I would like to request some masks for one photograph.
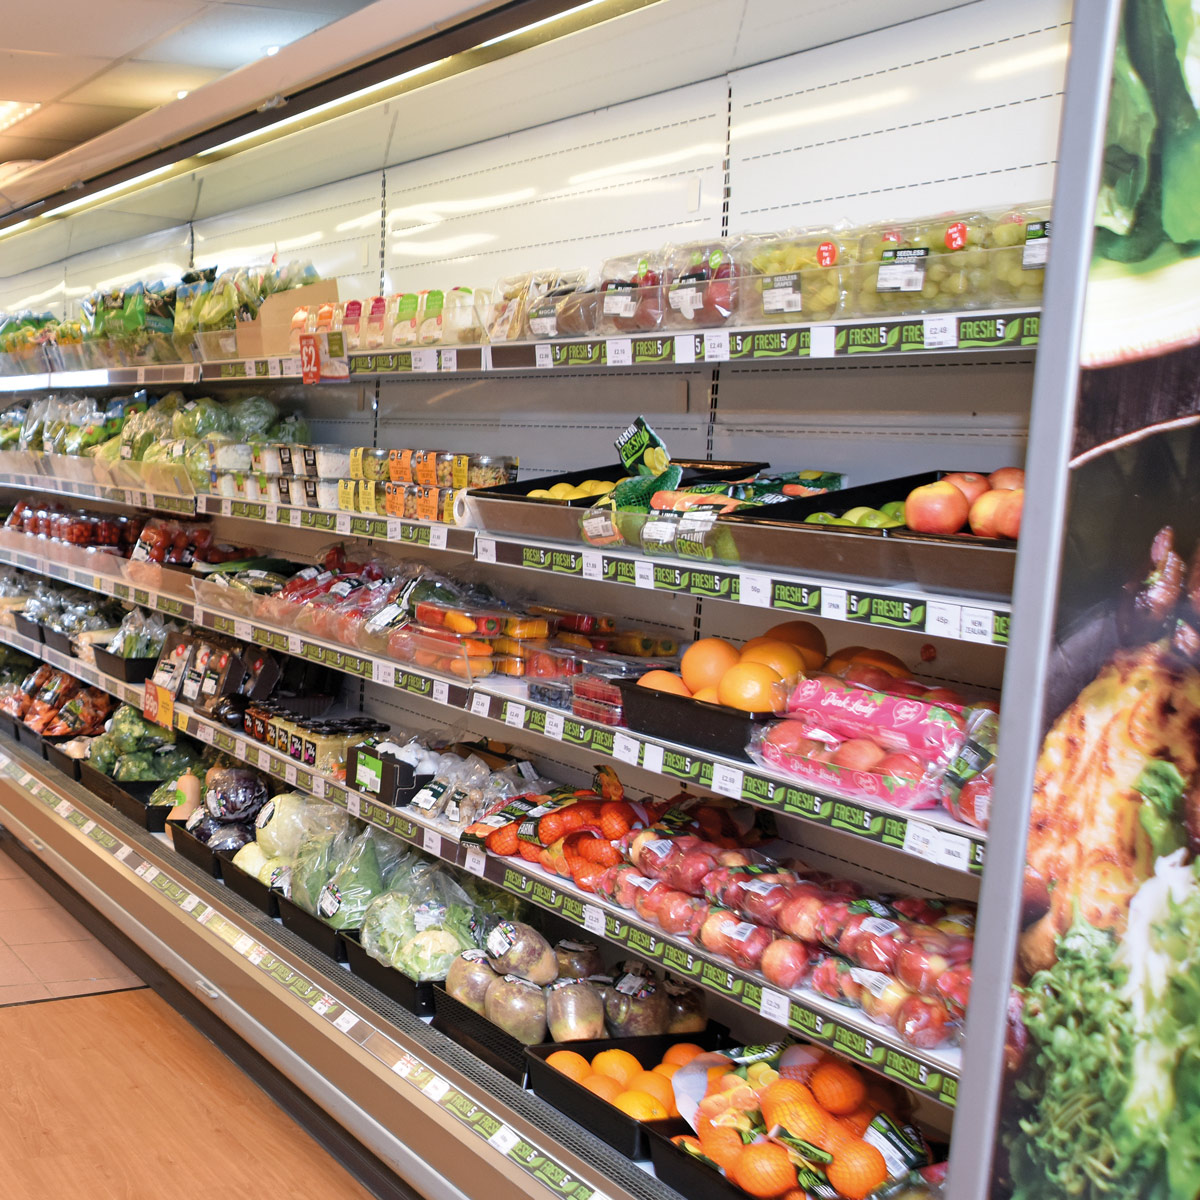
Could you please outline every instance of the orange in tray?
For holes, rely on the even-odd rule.
[[[586,1058],[576,1052],[567,1050],[561,1050],[553,1053],[547,1057],[546,1063],[550,1066],[578,1082],[585,1080],[592,1072],[592,1067]]]
[[[670,1114],[668,1109],[656,1098],[646,1093],[630,1090],[620,1094],[612,1102],[613,1106],[634,1119],[640,1121],[666,1120]]]
[[[631,1080],[643,1072],[643,1066],[637,1058],[626,1050],[613,1048],[598,1053],[593,1059],[591,1065],[594,1072],[614,1078],[627,1089]]]
[[[669,1116],[678,1116],[673,1086],[670,1080],[652,1071],[643,1071],[629,1080],[628,1091],[644,1093],[651,1096],[664,1106]]]
[[[827,1181],[847,1200],[863,1200],[876,1188],[886,1181],[888,1176],[886,1162],[878,1150],[860,1138],[841,1148],[835,1155],[833,1161],[826,1169]]]
[[[745,1146],[742,1136],[738,1129],[731,1126],[714,1125],[709,1121],[700,1121],[697,1127],[697,1134],[704,1154],[724,1170],[729,1171],[740,1158]]]
[[[692,1061],[692,1059],[705,1052],[701,1047],[693,1043],[681,1042],[675,1044],[668,1049],[663,1056],[662,1063],[671,1065],[682,1066]]]
[[[623,1085],[617,1080],[609,1076],[594,1073],[581,1081],[583,1086],[610,1104],[623,1092]]]

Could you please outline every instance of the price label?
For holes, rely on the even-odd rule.
[[[326,794],[326,780],[322,776],[313,774],[312,779],[312,794],[319,798],[324,798]]]
[[[968,838],[945,831],[938,830],[934,849],[938,861],[950,868],[965,872],[970,872],[971,844]]]
[[[182,902],[180,906],[182,910],[187,913],[191,913],[200,904],[200,897],[190,893]]]
[[[768,575],[760,573],[743,571],[740,576],[739,597],[741,603],[751,606],[765,608],[771,608],[773,595],[772,581]]]
[[[640,744],[637,740],[623,733],[615,732],[613,738],[613,756],[619,760],[636,766],[639,760]]]
[[[662,746],[648,742],[643,744],[642,759],[642,765],[644,769],[656,773],[662,773],[664,752]]]
[[[506,1126],[502,1126],[488,1139],[488,1143],[505,1155],[509,1154],[518,1143],[520,1139],[516,1133]]]
[[[304,384],[317,384],[320,379],[320,356],[316,336],[312,334],[300,334],[300,372]]]
[[[926,606],[925,633],[935,635],[956,639],[961,635],[962,611],[960,606],[936,601],[929,601]]]
[[[704,333],[704,356],[706,362],[721,362],[729,360],[730,351],[729,334],[727,330],[717,330]]]
[[[245,620],[234,620],[234,635],[236,639],[247,642],[252,640],[253,633],[251,624]]]
[[[790,1013],[790,1004],[786,995],[772,989],[762,988],[760,1004],[760,1013],[764,1018],[787,1026]]]
[[[603,556],[598,552],[584,550],[582,554],[582,578],[597,581],[603,580]]]
[[[719,794],[732,798],[740,800],[742,795],[743,773],[741,769],[714,762],[712,774],[712,789]]]
[[[647,589],[654,589],[654,570],[653,563],[648,560],[637,560],[634,565],[635,571],[635,585],[640,588]]]
[[[170,729],[174,724],[174,696],[170,691],[154,683],[152,679],[147,679],[144,685],[142,704],[143,717],[148,721]]]
[[[265,519],[267,523],[275,524],[279,522],[279,506],[276,504],[267,504],[265,507]]]
[[[127,845],[124,845],[116,852],[115,857],[118,861],[122,862],[126,861],[133,852],[133,848]]]
[[[400,518],[388,518],[386,523],[387,537],[389,541],[397,541],[401,540],[404,523]]]
[[[953,317],[936,316],[923,318],[923,336],[925,349],[948,348],[958,347],[958,336],[957,319]]]
[[[847,594],[845,589],[822,587],[821,592],[821,617],[840,620],[846,619],[847,605]]]
[[[268,372],[269,377],[278,378],[281,374],[281,360],[277,358],[272,358],[267,360]]]
[[[496,551],[495,540],[488,538],[477,538],[476,545],[476,557],[478,562],[485,563],[490,563],[494,564],[496,561]]]
[[[470,846],[466,851],[464,865],[467,872],[479,877],[483,877],[486,867],[486,856],[482,850]]]
[[[411,351],[412,371],[415,373],[424,373],[437,372],[437,350],[428,348],[419,348]]]
[[[243,739],[240,738],[235,740],[235,747],[234,752],[235,756],[241,759],[246,760],[248,756],[248,743]]]
[[[905,852],[930,861],[934,857],[933,852],[938,840],[939,831],[934,827],[925,823],[908,819],[903,846]]]
[[[254,941],[248,934],[243,934],[235,940],[233,947],[234,951],[242,956],[246,956],[251,949],[256,945]]]
[[[285,782],[290,786],[295,786],[297,782],[297,766],[293,763],[288,763],[285,767]]]
[[[92,820],[88,820],[81,828],[81,831],[85,836],[90,834],[96,827],[96,822]]]
[[[423,830],[422,843],[423,849],[427,852],[436,856],[440,856],[442,851],[442,840],[440,834],[433,830],[427,828]]]
[[[149,864],[143,864],[143,868],[139,868],[138,872],[146,883],[151,883],[157,878],[160,873],[158,868],[154,867]]]
[[[963,640],[980,644],[992,644],[992,613],[988,610],[964,607],[961,610],[961,624],[960,635]]]
[[[254,377],[255,371],[255,365],[254,360],[250,359],[248,360],[244,360],[242,365],[245,376],[249,378]]]
[[[836,332],[835,326],[829,325],[815,325],[810,328],[810,358],[832,358],[835,354]]]
[[[440,353],[440,369],[444,372],[457,372],[457,349],[443,349]]]
[[[386,686],[393,686],[395,677],[395,668],[393,664],[378,660],[374,660],[372,664],[372,676],[373,682]]]
[[[449,704],[448,682],[434,679],[432,689],[432,697],[435,702],[441,704]]]
[[[447,526],[438,524],[433,526],[430,530],[429,547],[435,550],[445,550],[447,545],[447,537],[448,535]]]
[[[505,705],[504,720],[506,725],[516,728],[523,728],[526,712],[525,705],[509,700]]]
[[[73,814],[74,810],[73,806],[68,802],[64,800],[57,805],[54,810],[57,815],[61,818],[66,818]]]
[[[483,693],[473,693],[471,701],[470,710],[474,715],[481,716],[488,716],[490,709],[490,697]]]
[[[260,945],[256,945],[249,953],[247,957],[251,964],[256,966],[260,964],[267,953],[266,949]]]
[[[220,515],[227,517],[231,515],[232,509],[232,501],[229,499],[222,499],[220,503]]]
[[[393,1071],[403,1078],[408,1078],[412,1071],[413,1067],[417,1065],[415,1060],[410,1055],[402,1055],[393,1066]]]
[[[257,756],[259,768],[265,771],[269,770],[271,759],[269,752],[265,749],[260,749]]]
[[[449,1085],[447,1081],[439,1077],[435,1076],[428,1081],[421,1090],[435,1102],[440,1102],[449,1091]]]
[[[340,534],[346,535],[350,533],[351,529],[352,515],[347,512],[339,512],[335,519],[335,530]]]
[[[606,929],[605,914],[601,908],[594,904],[587,903],[583,904],[583,928],[592,934],[604,935]]]
[[[146,380],[146,372],[144,367],[139,367],[137,370],[136,381],[138,385],[143,385]]]
[[[606,349],[606,361],[609,366],[629,366],[633,365],[632,344],[632,339],[608,339]]]
[[[301,655],[303,646],[302,640],[297,634],[287,634],[287,642],[288,652],[293,655]]]
[[[205,724],[200,724],[194,734],[200,741],[210,745],[213,743],[214,735],[214,731],[212,727]]]
[[[361,800],[360,796],[352,792],[346,792],[346,809],[350,816],[358,818],[361,812]]]
[[[344,1034],[348,1034],[358,1023],[358,1018],[353,1012],[346,1010],[339,1015],[333,1022],[334,1027]]]
[[[563,736],[564,726],[564,715],[559,712],[547,712],[545,718],[544,732],[546,736],[556,740],[561,740]]]

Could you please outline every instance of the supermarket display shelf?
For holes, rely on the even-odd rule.
[[[454,832],[414,811],[394,809],[323,774],[301,767],[288,756],[245,737],[180,704],[172,708],[171,722],[178,730],[231,755],[288,785],[331,803],[434,856],[512,892],[594,934],[599,934],[727,999],[734,1000],[782,1026],[838,1050],[866,1066],[953,1106],[960,1056],[958,1050],[921,1052],[904,1045],[892,1034],[806,988],[787,994],[771,988],[757,972],[742,971],[640,920],[636,916],[522,860],[499,857],[460,842]],[[64,654],[40,646],[45,660],[140,708],[144,689],[115,679]],[[39,646],[5,630],[4,641],[33,653]]]
[[[648,366],[768,363],[774,365],[829,359],[857,359],[934,353],[1020,350],[1038,346],[1040,309],[997,309],[880,319],[851,318],[826,322],[713,329],[697,333],[654,333],[641,336],[572,339],[355,352],[338,361],[347,371],[323,382],[345,383],[348,379],[463,372],[501,372],[564,368],[624,368]],[[303,378],[298,355],[0,376],[0,393],[70,389],[190,384],[202,381],[293,381]]]
[[[910,813],[883,803],[871,804],[811,788],[747,762],[704,754],[696,749],[586,720],[507,695],[494,684],[473,684],[414,669],[389,658],[357,653],[335,644],[203,607],[195,607],[144,589],[132,589],[102,577],[71,571],[66,576],[79,585],[166,612],[243,641],[312,661],[347,674],[482,717],[494,718],[513,728],[597,754],[769,810],[796,817],[942,866],[979,877],[985,860],[986,834],[935,810]],[[13,562],[36,571],[42,569],[34,560]],[[0,553],[0,562],[27,558]]]
[[[886,629],[909,631],[985,645],[1008,646],[1011,604],[987,599],[941,594],[879,584],[857,585],[843,580],[796,574],[778,569],[755,569],[626,553],[616,553],[563,544],[532,544],[524,539],[480,533],[475,538],[475,556],[480,563],[507,565],[552,574],[709,599],[719,599],[794,615],[811,616]]]
[[[102,368],[33,374],[0,376],[0,393],[17,393],[52,390],[119,387],[140,387],[150,385],[181,385],[199,382],[203,376],[201,363],[178,363],[133,367]]]
[[[250,520],[391,542],[402,545],[474,555],[477,534],[472,530],[440,523],[392,517],[380,517],[342,511],[237,500],[212,496],[199,496],[196,503],[197,511],[202,514],[228,516]]]
[[[192,495],[171,494],[139,488],[130,488],[40,474],[5,473],[0,481],[2,487],[81,499],[104,501],[189,516],[194,515],[197,509],[197,499]]]
[[[143,587],[123,582],[109,576],[62,564],[48,562],[39,555],[19,552],[6,547],[0,547],[0,563],[24,569],[53,579],[140,605],[189,622],[195,619],[196,608],[192,602],[151,587]]]
[[[364,1051],[393,1076],[403,1098],[421,1103],[418,1094],[468,1134],[470,1148],[502,1169],[525,1177],[521,1186],[541,1185],[549,1194],[572,1200],[606,1200],[607,1195],[583,1180],[562,1159],[562,1151],[536,1134],[527,1136],[511,1126],[529,1115],[517,1113],[507,1118],[504,1102],[480,1087],[462,1091],[435,1054],[415,1041],[405,1044],[395,1026],[347,989],[343,971],[332,965],[327,973],[284,950],[269,930],[265,932],[224,902],[223,889],[217,881],[194,882],[189,873],[172,871],[172,853],[167,847],[144,845],[125,833],[100,801],[94,812],[81,801],[38,778],[44,763],[27,770],[22,751],[7,745],[0,752],[0,774],[78,839],[147,892],[212,939],[212,945],[227,948],[247,978],[290,1006],[298,1005],[319,1021],[316,1032],[343,1052]],[[611,1181],[619,1195],[671,1195],[647,1175],[643,1186],[623,1187]]]

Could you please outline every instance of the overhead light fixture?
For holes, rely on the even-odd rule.
[[[272,45],[265,47],[264,52],[266,57],[274,57],[280,50],[280,45]]]
[[[181,100],[187,97],[189,93],[187,89],[177,91],[177,99]]]
[[[606,2],[606,0],[586,0],[586,2],[575,7],[542,19],[525,26],[480,43],[475,49],[484,49],[515,38],[521,37],[533,31],[556,22],[569,18],[595,6]]]
[[[41,103],[12,100],[8,101],[0,101],[0,131],[6,130],[40,109]]]

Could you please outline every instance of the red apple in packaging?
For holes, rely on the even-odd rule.
[[[786,990],[793,989],[799,985],[807,972],[810,960],[808,951],[803,944],[789,937],[778,937],[767,946],[762,955],[760,969],[769,983]]]
[[[877,764],[875,771],[880,775],[916,784],[925,776],[926,766],[912,754],[900,753],[894,753],[888,755]]]
[[[834,752],[829,761],[834,765],[850,771],[861,771],[866,772],[875,771],[880,763],[887,757],[887,750],[869,738],[850,738],[843,742]]]
[[[900,1036],[907,1044],[920,1049],[933,1049],[945,1043],[949,1039],[951,1022],[950,1014],[942,1003],[920,996],[910,995],[902,1002],[896,1014],[895,1027]]]
[[[967,522],[971,506],[966,497],[955,485],[942,480],[913,489],[905,500],[905,522],[910,529],[917,532],[941,535],[949,535],[960,531]]]
[[[759,968],[765,952],[775,937],[772,932],[752,922],[739,921],[727,931],[727,954],[736,966],[744,970],[754,970]]]
[[[780,929],[798,939],[811,944],[819,942],[818,927],[822,911],[831,894],[812,884],[799,884],[781,911],[779,918]]]
[[[671,890],[659,900],[657,908],[657,920],[659,925],[666,933],[694,940],[711,911],[707,901],[677,890]]]
[[[897,977],[905,986],[918,993],[927,995],[932,994],[940,976],[951,968],[951,962],[944,952],[945,946],[944,942],[929,936],[915,938],[902,947],[896,958],[895,971]]]
[[[654,252],[612,259],[605,263],[601,273],[599,332],[607,335],[654,332],[663,324],[665,306],[663,280],[664,265],[660,254]]]
[[[660,904],[670,893],[672,889],[665,883],[656,880],[651,882],[650,886],[639,888],[635,897],[634,908],[638,915],[647,922],[656,923]]]
[[[1024,490],[1020,488],[1002,492],[1002,499],[997,507],[995,521],[997,533],[1003,537],[1015,540],[1019,537],[1023,508]]]
[[[724,242],[701,242],[672,247],[668,258],[666,274],[667,288],[666,325],[672,329],[702,328],[724,325],[736,309],[739,269]]]
[[[747,918],[769,928],[779,928],[779,919],[785,905],[792,895],[795,884],[794,877],[787,873],[777,873],[761,874],[745,883],[740,904],[735,907]]]

